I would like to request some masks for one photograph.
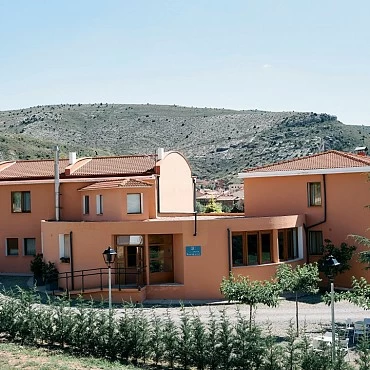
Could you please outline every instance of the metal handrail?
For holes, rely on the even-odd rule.
[[[81,285],[80,291],[85,292],[86,278],[93,276],[100,276],[100,290],[103,290],[103,275],[109,275],[108,267],[105,268],[99,268],[79,270],[74,271],[60,272],[58,275],[58,282],[65,279],[66,285],[65,289],[67,293],[71,290],[70,285],[73,279],[75,285],[79,278],[80,279]],[[133,286],[139,289],[146,284],[144,282],[146,265],[142,267],[137,267],[136,271],[132,271],[132,268],[125,268],[121,267],[117,268],[111,268],[111,273],[114,277],[118,276],[118,285],[119,292],[124,287],[128,285]],[[128,277],[136,276],[135,283],[126,283]]]

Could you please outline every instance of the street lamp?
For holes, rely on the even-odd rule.
[[[332,337],[332,360],[334,363],[335,357],[335,325],[334,304],[335,301],[334,296],[334,269],[338,267],[340,264],[332,255],[328,255],[324,263],[325,267],[329,268],[328,269],[328,277],[330,281],[331,295],[331,315]]]
[[[114,263],[116,255],[117,255],[116,251],[109,246],[105,251],[104,249],[103,256],[104,260],[107,265],[108,269],[108,278],[109,302],[109,308],[111,311],[112,305],[112,296],[111,277],[111,265]]]

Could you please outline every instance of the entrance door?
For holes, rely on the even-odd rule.
[[[116,283],[123,285],[131,285],[140,286],[144,284],[143,241],[142,236],[116,236],[116,246],[117,256],[116,265],[117,269],[116,274]]]

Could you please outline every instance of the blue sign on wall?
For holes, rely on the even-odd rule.
[[[186,246],[186,256],[201,256],[201,246]]]

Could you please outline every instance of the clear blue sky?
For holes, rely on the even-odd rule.
[[[0,111],[38,105],[62,103],[88,103],[93,102],[175,104],[189,106],[281,111],[286,110],[324,112],[337,115],[343,123],[370,125],[370,0],[358,0],[249,0],[185,0],[179,1],[145,0],[0,0]]]

